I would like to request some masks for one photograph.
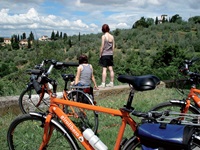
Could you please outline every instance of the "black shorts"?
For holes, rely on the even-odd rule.
[[[103,67],[114,66],[113,59],[113,55],[104,55],[106,56],[101,56],[101,66]]]

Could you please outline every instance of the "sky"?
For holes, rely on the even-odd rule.
[[[134,23],[142,17],[155,19],[156,17],[160,18],[161,15],[165,14],[169,18],[177,14],[182,17],[183,20],[187,21],[191,17],[196,16],[200,16],[200,4],[199,0],[0,0],[0,37],[10,37],[14,34],[19,35],[26,33],[27,37],[31,31],[36,39],[44,35],[51,37],[52,31],[57,32],[67,33],[67,35],[72,35],[97,33],[101,33],[101,28],[103,24],[108,24],[111,30],[120,29],[130,29]]]

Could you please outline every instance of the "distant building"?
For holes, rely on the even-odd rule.
[[[159,24],[162,24],[164,18],[166,20],[167,15],[161,15],[161,17],[158,21]]]
[[[23,39],[19,41],[19,44],[20,48],[27,47],[28,47],[28,39]],[[33,43],[33,41],[30,41],[31,46]]]
[[[19,46],[22,47],[27,47],[28,45],[28,39],[23,39],[19,41]],[[4,38],[4,42],[0,44],[3,46],[10,45],[11,45],[11,38]],[[33,41],[30,41],[30,44],[33,44]]]
[[[4,41],[1,43],[0,42],[1,46],[11,45],[11,39],[9,38],[3,38]]]
[[[50,41],[50,38],[47,36],[44,35],[40,37],[39,40],[40,41]]]
[[[28,40],[26,39],[22,39],[24,40],[20,40],[19,43],[19,44],[23,46],[28,45]]]
[[[11,38],[4,38],[4,44],[7,45],[7,44],[10,45],[11,43]]]

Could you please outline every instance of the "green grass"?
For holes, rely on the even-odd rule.
[[[176,98],[178,99],[182,98],[175,89],[157,88],[157,89],[149,91],[141,92],[136,92],[135,94],[135,98],[132,105],[136,110],[141,111],[147,111],[155,105],[163,101]],[[120,124],[120,117],[115,117],[111,115],[107,114],[99,113],[99,126],[98,135],[101,140],[108,146],[108,149],[113,149],[117,135]],[[128,96],[128,91],[124,93],[119,95],[111,95],[104,99],[97,99],[96,97],[97,103],[97,105],[104,106],[112,108],[117,109],[121,107],[126,103]],[[0,143],[1,147],[0,149],[4,150],[8,149],[6,140],[7,130],[11,122],[17,115],[11,112],[9,112],[5,115],[0,117]],[[127,128],[126,132],[125,133],[125,137],[131,137],[134,133],[130,132],[130,128]],[[136,120],[139,124],[140,120],[140,119],[136,118]]]
[[[11,122],[11,121],[17,116],[11,113],[8,113],[7,115],[0,117],[0,143],[1,147],[0,149],[4,150],[8,150],[7,141],[6,137],[7,135],[7,130]]]

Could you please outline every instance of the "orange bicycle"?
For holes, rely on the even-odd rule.
[[[72,67],[80,65],[77,63],[73,63],[59,62],[55,60],[44,60],[41,64],[37,65],[36,65],[35,69],[27,70],[30,75],[30,81],[27,85],[26,89],[22,92],[19,98],[19,106],[21,110],[23,113],[36,112],[46,112],[48,109],[50,105],[50,96],[53,92],[51,87],[50,89],[50,87],[55,81],[51,79],[47,76],[49,76],[50,72],[45,69],[45,68],[48,63],[53,64],[48,67],[52,67],[59,70],[65,68],[72,66]],[[65,84],[64,83],[64,88],[62,94],[59,96],[64,98],[62,99],[68,100],[91,104],[91,105],[95,105],[95,103],[93,99],[93,96],[91,87],[87,86],[74,86],[72,87],[68,85],[69,81],[74,81],[75,76],[72,74],[61,74],[62,78]],[[98,129],[98,114],[94,111],[88,111],[86,110],[69,107],[63,105],[59,105],[67,115],[73,117],[72,120],[78,124],[81,122],[87,122],[91,129],[96,133]],[[79,118],[79,120],[76,119]]]
[[[186,78],[182,79],[182,75],[180,79],[178,77],[175,81],[176,86],[181,94],[186,94],[186,90],[188,94],[187,97],[182,100],[173,99],[166,102],[161,103],[155,106],[150,110],[155,111],[159,111],[168,110],[175,111],[183,113],[200,114],[200,89],[197,88],[198,85],[200,85],[200,75],[199,73],[191,72],[189,68],[198,60],[200,60],[197,58],[196,58],[189,60],[185,60],[179,68],[179,72]],[[188,85],[190,85],[191,86],[189,91],[188,91],[184,88]]]
[[[65,99],[56,97],[56,84],[52,82],[53,88],[53,92],[50,96],[50,105],[48,114],[33,112],[18,117],[13,121],[9,127],[7,135],[7,139],[8,145],[10,150],[35,149],[43,150],[50,149],[66,149],[77,150],[81,149],[79,143],[87,150],[108,150],[107,146],[94,134],[90,128],[88,128],[87,124],[83,123],[81,127],[76,126],[71,119],[58,105],[65,105],[69,107],[84,109],[99,112],[110,114],[114,117],[121,117],[121,123],[114,147],[115,150],[132,150],[142,145],[142,148],[149,147],[149,144],[145,145],[145,138],[155,140],[161,142],[149,142],[154,144],[153,147],[167,147],[171,142],[173,148],[180,147],[184,147],[199,146],[198,136],[194,134],[193,130],[190,126],[174,125],[170,125],[169,131],[171,131],[171,136],[167,135],[168,141],[165,141],[163,135],[159,135],[163,139],[153,139],[159,137],[153,133],[150,126],[150,130],[144,126],[156,125],[157,130],[160,130],[156,121],[160,116],[167,115],[164,113],[149,113],[151,112],[144,113],[135,111],[131,105],[134,97],[135,90],[140,91],[154,90],[160,81],[156,76],[152,75],[138,76],[120,75],[117,79],[121,82],[130,84],[130,93],[126,104],[123,108],[119,109],[115,109],[104,107],[86,104],[73,101],[66,101]],[[124,141],[122,140],[125,129],[128,124],[135,135]],[[138,125],[131,116],[131,114],[140,117],[148,118],[147,119],[143,126],[138,126]],[[174,130],[181,131],[179,135],[182,137],[174,138]],[[181,139],[185,139],[184,135],[187,135],[187,140],[182,143]],[[143,131],[147,131],[151,133],[147,135]],[[185,134],[186,127],[188,132]],[[54,67],[50,67],[51,70]]]

